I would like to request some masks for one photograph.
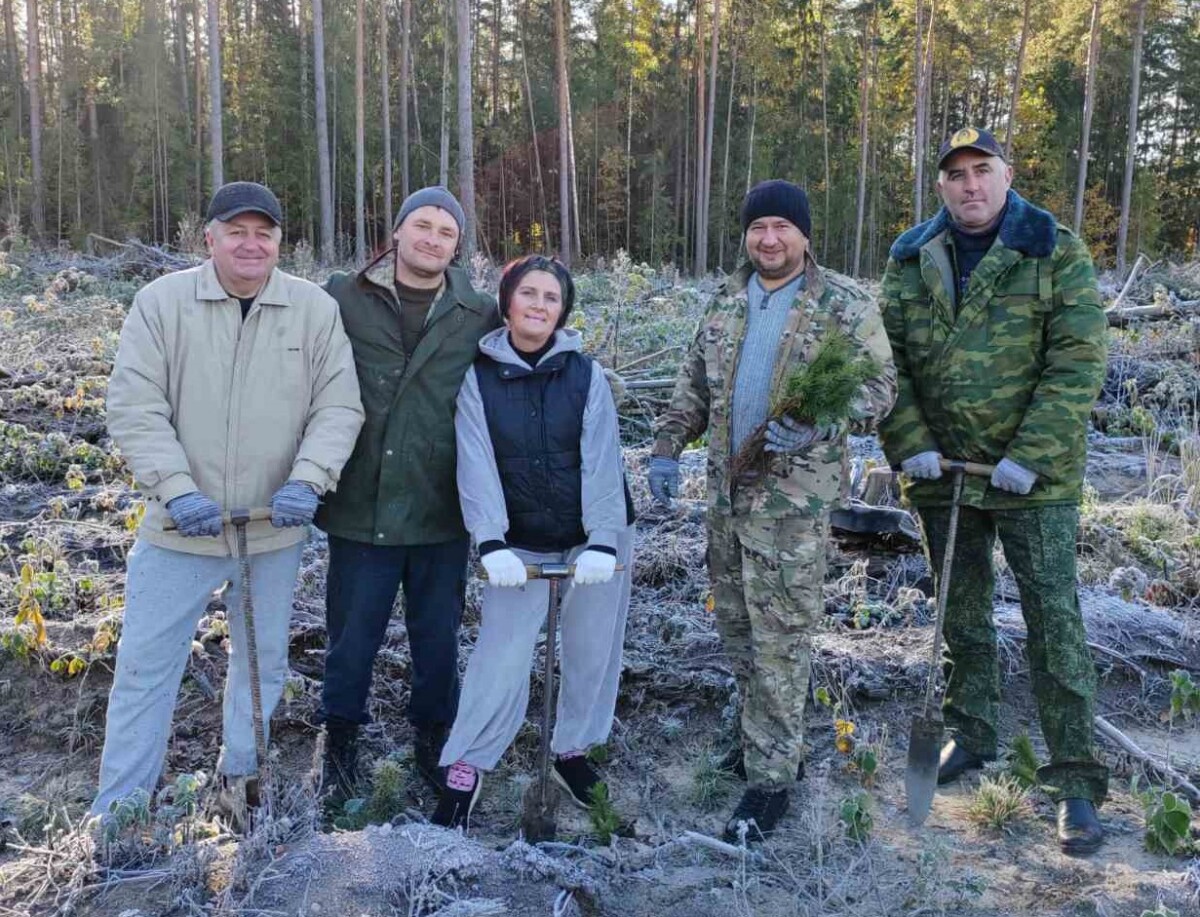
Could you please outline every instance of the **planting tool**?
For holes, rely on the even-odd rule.
[[[523,800],[522,829],[526,842],[531,844],[554,839],[556,831],[555,814],[559,795],[550,785],[549,773],[551,737],[556,693],[554,680],[559,604],[562,581],[574,575],[574,565],[562,563],[527,564],[527,574],[530,579],[547,579],[549,588],[544,671],[543,704],[537,780],[527,789]]]
[[[944,737],[944,721],[940,706],[933,703],[939,667],[946,609],[955,548],[964,474],[991,477],[994,466],[956,460],[941,459],[942,470],[952,476],[952,499],[941,573],[939,577],[934,636],[925,695],[921,713],[914,717],[910,728],[905,783],[909,822],[916,826],[923,824],[930,811],[936,789],[940,755]]]

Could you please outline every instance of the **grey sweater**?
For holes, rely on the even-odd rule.
[[[734,381],[731,417],[731,449],[735,454],[744,441],[768,417],[771,382],[782,334],[788,314],[796,296],[805,287],[805,277],[803,273],[789,283],[770,292],[765,291],[756,272],[751,277],[747,286],[748,306],[745,335]]]
[[[618,533],[627,527],[623,464],[616,409],[611,389],[601,366],[593,361],[591,382],[584,412],[580,449],[582,465],[582,521],[590,545],[616,548]],[[464,523],[477,545],[504,538],[509,526],[504,495],[474,366],[468,370],[458,396],[455,423],[457,447],[457,482]],[[486,334],[479,344],[480,351],[490,359],[523,367],[528,366],[512,347],[504,327]],[[553,346],[541,358],[542,362],[559,352],[581,350],[581,335],[573,329],[557,329]]]

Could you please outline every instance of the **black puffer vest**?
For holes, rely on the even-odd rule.
[[[573,350],[545,357],[535,368],[500,362],[480,354],[474,366],[504,494],[509,524],[506,540],[510,546],[543,552],[564,551],[587,541],[582,521],[581,437],[592,374],[592,360]]]

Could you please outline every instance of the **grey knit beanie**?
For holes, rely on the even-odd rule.
[[[432,206],[440,208],[450,213],[457,223],[460,234],[463,230],[465,221],[465,215],[459,202],[449,190],[442,186],[430,186],[411,193],[403,202],[393,224],[393,232],[401,225],[407,216],[417,209],[426,206]]]

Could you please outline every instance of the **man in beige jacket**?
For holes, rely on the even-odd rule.
[[[227,581],[232,649],[224,694],[223,741],[218,767],[224,787],[241,784],[257,770],[235,536],[222,522],[223,511],[270,505],[272,519],[247,525],[263,713],[268,722],[287,675],[288,628],[293,590],[304,543],[320,497],[334,488],[364,419],[353,357],[335,301],[314,284],[277,270],[282,216],[278,200],[265,186],[239,181],[219,188],[209,206],[206,239],[212,257],[200,266],[159,278],[137,293],[125,324],[108,392],[108,431],[131,467],[148,510],[128,560],[125,613],[108,713],[99,789],[91,813],[102,815],[117,801],[140,789],[152,793],[163,767],[177,694],[197,625],[213,592]]]

